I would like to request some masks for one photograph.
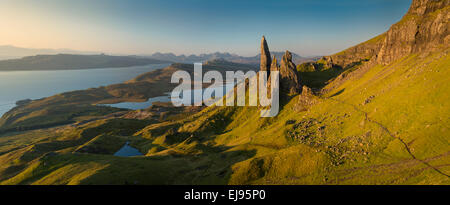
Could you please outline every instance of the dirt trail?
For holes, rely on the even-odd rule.
[[[358,107],[357,106],[338,99],[330,98],[320,97],[321,99],[330,100],[343,104],[353,107],[355,110],[364,114],[366,120],[377,125],[383,130],[390,136],[395,139],[399,140],[401,142],[408,153],[413,159],[418,161],[429,167],[433,169],[437,172],[442,175],[450,178],[450,175],[444,173],[434,166],[425,161],[418,158],[414,155],[406,142],[399,137],[394,134],[385,126],[381,123],[375,120],[374,120],[368,116],[368,113],[362,110]]]

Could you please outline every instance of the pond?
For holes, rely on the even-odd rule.
[[[142,156],[143,154],[137,149],[130,146],[129,147],[129,142],[125,142],[127,143],[120,149],[115,153],[114,152],[114,156],[128,157],[137,156]]]
[[[165,96],[160,96],[152,98],[150,98],[145,102],[126,102],[111,104],[97,104],[100,106],[109,106],[119,108],[129,109],[134,110],[145,109],[149,107],[155,102],[171,102],[171,92],[167,92]],[[232,83],[227,83],[222,86],[215,87],[217,88],[221,88],[224,92],[216,96],[218,97],[223,97],[223,93],[227,93],[233,88],[234,84]],[[194,93],[197,94],[196,90],[185,90],[185,94],[187,95],[191,95],[191,100],[192,104],[196,103],[195,99],[194,98]],[[179,93],[179,98],[178,98],[174,98],[173,102],[178,102],[182,99],[179,99],[184,95],[181,93]],[[206,89],[205,87],[203,90],[202,88],[202,94]],[[211,96],[215,96],[215,92],[214,94]]]
[[[145,102],[125,102],[113,104],[98,104],[98,106],[107,106],[119,108],[136,110],[140,109],[144,109],[149,107],[151,106],[153,102],[169,102],[170,100],[170,99],[168,95],[166,96],[162,96],[151,98],[149,98],[149,100]]]

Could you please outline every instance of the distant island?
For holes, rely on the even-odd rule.
[[[62,70],[85,69],[102,68],[123,67],[138,66],[152,64],[157,64],[170,63],[169,61],[159,60],[150,58],[133,56],[114,56],[99,54],[101,55],[85,55],[63,54],[59,54],[55,55],[40,55],[24,57],[19,59],[13,59],[0,61],[0,71],[20,71],[43,70]]]
[[[85,55],[90,55],[101,54],[101,52],[85,51],[81,51],[69,49],[60,49],[38,48],[27,48],[19,47],[11,45],[0,45],[0,60],[18,59],[21,58],[28,56],[43,55],[51,55],[64,54]]]

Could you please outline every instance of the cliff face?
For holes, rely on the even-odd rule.
[[[385,33],[372,39],[334,55],[325,57],[322,59],[333,65],[337,65],[345,68],[355,63],[371,60],[380,64],[388,64],[407,55],[414,53],[420,53],[425,54],[432,51],[447,48],[450,42],[449,32],[450,4],[450,0],[413,0],[412,4],[407,14],[403,17],[401,21],[395,24]]]
[[[450,16],[449,9],[450,0],[414,0],[408,12],[399,23],[393,25],[388,31],[377,56],[377,62],[383,64],[388,64],[397,59],[413,53],[426,53],[437,50],[441,48],[448,47],[449,41],[449,20]]]

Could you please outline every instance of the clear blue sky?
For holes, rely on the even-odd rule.
[[[334,53],[383,33],[394,23],[401,19],[409,7],[411,0],[283,0],[279,1],[229,0],[218,1],[214,0],[108,0],[1,0],[0,5],[0,18],[7,23],[0,30],[0,45],[4,44],[38,48],[64,48],[120,54],[150,54],[156,52],[172,52],[178,54],[196,54],[220,51],[234,53],[247,56],[255,55],[258,51],[261,36],[266,35],[271,50],[289,50],[302,55],[326,55]]]

